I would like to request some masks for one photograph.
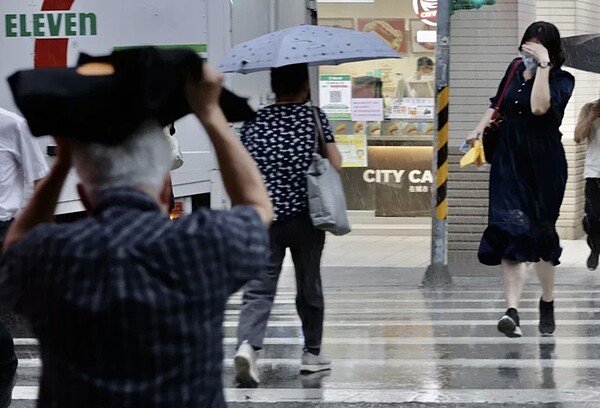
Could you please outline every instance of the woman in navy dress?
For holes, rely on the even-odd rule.
[[[522,56],[512,62],[499,86],[497,95],[491,99],[492,105],[476,128],[466,139],[471,142],[480,136],[490,121],[497,101],[514,63],[519,65],[509,84],[500,109],[503,120],[498,144],[491,162],[488,224],[481,241],[478,255],[480,262],[486,265],[501,265],[507,310],[498,323],[498,330],[510,337],[522,336],[517,311],[524,283],[527,263],[534,263],[542,289],[539,305],[540,315],[539,330],[542,335],[552,335],[555,329],[553,300],[555,268],[562,252],[556,230],[556,224],[563,198],[567,179],[567,163],[559,129],[574,86],[574,77],[561,69],[564,59],[559,31],[553,24],[545,22],[535,22],[524,33],[519,49]]]

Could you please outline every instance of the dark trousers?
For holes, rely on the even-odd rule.
[[[318,349],[321,345],[324,315],[324,302],[321,282],[320,263],[325,240],[325,232],[314,227],[308,214],[304,214],[295,218],[273,224],[270,231],[272,252],[269,268],[257,279],[251,281],[246,285],[243,297],[243,303],[238,328],[238,345],[247,340],[256,350],[262,348],[265,332],[275,296],[279,277],[287,247],[290,250],[295,268],[296,284],[297,289],[296,304],[297,311],[302,323],[305,345],[306,349]]]
[[[1,322],[0,325],[0,408],[3,408],[9,405],[10,401],[10,397],[17,368],[17,360],[14,347],[13,339]],[[0,221],[0,250],[1,250],[6,232],[10,224],[9,222],[4,222]]]
[[[600,253],[600,179],[596,178],[586,178],[585,195],[585,215],[583,221],[583,227],[588,237],[587,242],[593,252]]]

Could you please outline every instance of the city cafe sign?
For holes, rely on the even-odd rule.
[[[413,0],[413,7],[416,14],[422,22],[428,25],[433,26],[437,26],[437,10],[438,0]]]

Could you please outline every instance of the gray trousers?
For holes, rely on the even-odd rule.
[[[17,360],[14,347],[13,339],[1,322],[0,324],[0,408],[4,408],[10,404],[10,395],[12,391],[13,382],[17,367]],[[1,250],[4,238],[9,226],[9,222],[0,222],[0,248]]]
[[[314,227],[308,213],[291,219],[273,224],[270,231],[271,241],[271,258],[269,268],[257,279],[251,281],[246,285],[238,328],[238,345],[247,340],[256,350],[262,348],[266,329],[276,292],[278,282],[287,248],[290,250],[295,268],[297,293],[296,298],[296,309],[301,320],[305,343],[305,348],[320,348],[322,337],[324,314],[324,302],[321,282],[320,263],[325,240],[325,232]]]

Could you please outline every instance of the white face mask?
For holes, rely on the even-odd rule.
[[[525,65],[526,69],[530,71],[534,71],[537,69],[538,65],[538,61],[533,57],[527,54],[522,54],[522,58]]]

